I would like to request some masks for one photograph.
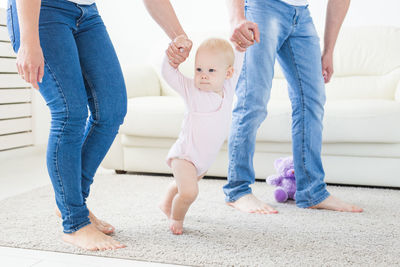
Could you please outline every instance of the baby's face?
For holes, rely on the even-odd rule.
[[[204,91],[215,92],[221,92],[223,88],[223,84],[225,80],[231,78],[233,73],[233,69],[232,66],[229,66],[225,57],[223,53],[218,53],[214,51],[205,49],[200,49],[197,54],[195,61],[195,86],[199,89]]]

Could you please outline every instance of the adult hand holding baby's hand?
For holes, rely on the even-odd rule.
[[[170,43],[168,48],[166,52],[169,59],[169,63],[170,63],[172,67],[176,68],[183,62],[184,62],[189,55],[190,51],[192,47],[192,41],[185,35],[179,35]]]
[[[257,24],[253,22],[243,19],[235,24],[234,29],[232,35],[230,39],[233,43],[236,49],[241,52],[245,52],[247,48],[254,44],[254,41],[259,42],[260,42],[260,35]]]

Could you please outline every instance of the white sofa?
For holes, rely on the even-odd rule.
[[[322,157],[328,183],[400,187],[400,174],[398,170],[400,160],[400,28],[386,27],[364,27],[343,29],[337,42],[334,57],[334,75],[330,83],[326,85],[327,102],[325,108]],[[185,106],[179,96],[166,85],[155,68],[146,66],[124,70],[128,93],[128,114],[117,138],[102,164],[103,167],[122,171],[153,173],[171,173],[165,162],[165,158],[169,149],[178,136]],[[273,163],[276,158],[291,155],[291,108],[287,93],[287,84],[279,68],[276,68],[271,97],[268,108],[268,116],[258,131],[254,163],[257,178],[263,179],[274,172]],[[227,176],[228,155],[226,142],[216,161],[208,172],[209,176]],[[193,57],[180,67],[182,72],[190,76],[193,72]]]

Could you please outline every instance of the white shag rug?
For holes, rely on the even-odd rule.
[[[273,199],[273,187],[259,181],[253,187],[254,193],[263,200],[271,204],[279,210],[278,215],[262,215],[241,213],[225,205],[222,188],[226,180],[205,179],[200,182],[200,195],[187,214],[183,236],[174,236],[169,232],[167,219],[157,207],[172,177],[159,176],[102,174],[96,176],[88,205],[97,216],[113,224],[117,228],[114,238],[127,245],[127,248],[114,251],[88,252],[63,243],[60,238],[62,231],[60,219],[54,215],[55,203],[52,188],[48,186],[0,201],[0,246],[4,246],[139,260],[167,263],[201,266],[342,266],[346,265],[371,266],[400,266],[400,190],[329,186],[329,191],[336,196],[363,207],[365,211],[360,214],[355,214],[297,208],[294,203],[278,204]]]

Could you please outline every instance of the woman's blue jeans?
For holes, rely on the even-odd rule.
[[[318,204],[329,196],[324,181],[324,172],[321,160],[322,130],[322,122],[324,113],[325,95],[324,81],[322,76],[321,55],[319,40],[307,6],[292,6],[278,0],[248,0],[245,9],[247,19],[258,24],[260,32],[260,43],[256,43],[247,50],[241,75],[236,90],[238,101],[233,112],[233,118],[229,143],[229,158],[228,183],[224,187],[227,202],[235,201],[244,195],[251,193],[250,185],[254,183],[255,177],[253,165],[253,160],[257,130],[267,115],[267,107],[274,74],[274,64],[277,57],[289,85],[289,95],[292,106],[292,136],[294,164],[297,187],[296,198],[296,204],[300,207],[308,207]]]
[[[47,166],[54,190],[57,205],[62,215],[64,233],[72,233],[89,224],[89,213],[86,202],[95,173],[113,141],[125,116],[127,107],[126,89],[120,65],[115,51],[102,20],[98,13],[96,5],[80,5],[64,0],[41,0],[39,26],[40,44],[44,53],[45,67],[43,81],[39,86],[41,94],[45,100],[50,110],[52,119],[47,151]],[[7,12],[8,28],[14,51],[18,51],[20,44],[20,33],[15,0],[9,0]]]

